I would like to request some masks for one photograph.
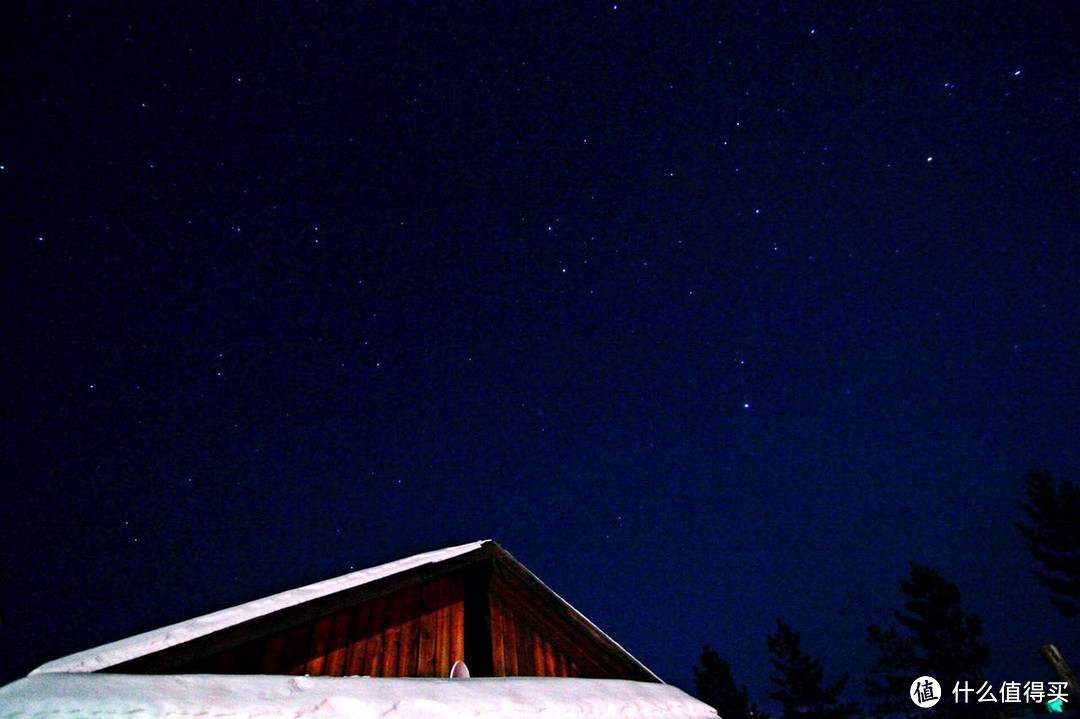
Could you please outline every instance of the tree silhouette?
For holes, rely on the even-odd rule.
[[[1023,536],[1027,549],[1043,568],[1034,572],[1038,581],[1050,591],[1050,602],[1063,616],[1072,617],[1080,615],[1080,487],[1068,481],[1057,481],[1050,473],[1033,469],[1023,478],[1026,501],[1019,504],[1031,523],[1016,522],[1016,526]]]
[[[981,640],[982,628],[979,616],[963,612],[959,589],[932,569],[912,562],[910,578],[901,581],[901,589],[908,598],[904,603],[904,610],[893,612],[901,628],[870,626],[867,639],[879,652],[872,671],[878,680],[867,680],[867,693],[880,700],[874,711],[879,714],[901,714],[914,717],[963,717],[980,715],[975,704],[951,702],[949,695],[958,682],[966,682],[977,691],[984,680],[983,672],[990,660],[989,647]],[[927,674],[938,681],[945,696],[933,709],[921,709],[908,698],[913,679]]]
[[[694,681],[699,698],[714,708],[723,719],[740,719],[761,718],[768,719],[769,715],[750,704],[746,686],[737,687],[731,673],[730,664],[722,658],[709,646],[705,646],[702,651],[699,667],[694,667]]]
[[[791,719],[798,717],[805,719],[844,719],[860,716],[860,711],[857,705],[850,703],[841,703],[839,698],[847,684],[849,678],[846,674],[833,684],[824,684],[824,670],[819,660],[803,652],[800,647],[801,636],[782,621],[778,620],[776,631],[767,638],[766,645],[772,657],[771,662],[777,673],[769,678],[778,689],[769,693],[770,697],[780,702],[783,706],[782,719]]]

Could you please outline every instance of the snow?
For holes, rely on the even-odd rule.
[[[422,565],[442,562],[479,549],[491,540],[486,540],[424,553],[284,592],[94,648],[49,662],[32,671],[30,675],[60,672],[96,672],[123,662],[183,643],[261,616],[413,569]]]
[[[378,679],[362,677],[301,677],[275,676],[70,674],[51,672],[32,675],[0,689],[0,718],[47,716],[227,717],[294,718],[354,717],[360,719],[438,719],[444,717],[496,717],[597,718],[646,719],[717,717],[715,710],[674,687],[663,684],[603,679],[527,678],[484,679]]]

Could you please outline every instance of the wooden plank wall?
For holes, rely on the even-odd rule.
[[[511,567],[503,568],[497,566],[490,576],[489,591],[491,612],[493,676],[543,676],[621,679],[652,682],[658,680],[587,621],[579,620],[549,589],[532,586],[536,579],[520,574]]]
[[[491,576],[489,590],[491,613],[493,676],[583,677],[588,678],[612,678],[642,680],[641,676],[619,661],[576,626],[562,616],[563,610],[554,608],[534,591],[513,576],[496,571]]]
[[[465,658],[464,577],[460,574],[451,574],[433,579],[419,586],[405,589],[243,644],[192,662],[179,669],[179,673],[281,674],[325,676],[422,677],[447,677],[454,661]]]
[[[498,677],[521,676],[550,677],[582,677],[581,668],[533,623],[514,611],[512,606],[493,595],[491,608],[492,630],[493,674]]]

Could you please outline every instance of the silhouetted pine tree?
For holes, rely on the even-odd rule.
[[[800,649],[800,634],[778,619],[776,631],[767,638],[766,645],[772,656],[771,662],[777,674],[769,678],[778,689],[768,693],[770,697],[783,704],[783,719],[846,719],[862,715],[859,707],[853,703],[841,703],[840,696],[847,684],[849,678],[846,674],[833,684],[824,684],[824,671],[819,660],[808,655]]]
[[[722,719],[768,719],[769,715],[750,704],[746,686],[737,687],[731,674],[730,665],[707,645],[702,650],[699,667],[694,667],[694,680],[699,699],[715,708]]]
[[[1046,471],[1032,470],[1023,478],[1026,501],[1019,504],[1031,523],[1025,524],[1017,521],[1016,526],[1022,534],[1028,550],[1043,567],[1034,573],[1039,582],[1050,591],[1050,602],[1063,616],[1072,617],[1080,615],[1080,487],[1068,481],[1058,481]]]
[[[867,693],[880,701],[874,708],[877,714],[901,714],[913,717],[970,717],[985,714],[987,704],[958,704],[951,694],[958,681],[978,691],[984,680],[984,671],[990,660],[989,647],[981,640],[982,628],[979,616],[962,611],[960,590],[931,568],[912,563],[910,579],[901,580],[901,588],[908,598],[904,603],[904,610],[893,612],[901,628],[870,626],[867,639],[879,652],[872,671],[877,678],[867,681]],[[909,696],[913,680],[925,674],[940,682],[943,697],[933,709],[918,708]],[[973,692],[968,701],[976,701],[977,697]]]

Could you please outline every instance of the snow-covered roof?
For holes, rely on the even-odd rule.
[[[423,567],[443,564],[455,560],[470,561],[466,555],[485,556],[484,551],[494,552],[525,575],[579,622],[607,642],[629,662],[639,668],[642,674],[658,682],[662,680],[499,546],[491,540],[482,540],[461,545],[423,553],[283,592],[93,648],[51,661],[33,670],[30,675],[49,673],[84,673],[105,671],[129,661],[150,655],[264,617],[333,595],[392,578]]]
[[[540,713],[549,718],[702,718],[718,716],[712,708],[669,685],[621,680],[546,678],[457,679],[378,679],[368,678],[195,675],[151,676],[144,675],[47,673],[30,676],[0,689],[0,718],[20,716],[123,716],[156,717],[213,716],[276,718],[323,717],[434,719],[445,717],[534,717]]]
[[[651,717],[655,719],[717,717],[713,708],[664,683],[627,653],[652,681],[617,679],[544,678],[521,677],[455,679],[342,677],[235,674],[107,673],[116,666],[280,612],[291,611],[310,602],[335,601],[338,592],[383,592],[410,572],[446,571],[490,557],[525,574],[552,600],[622,652],[617,645],[497,545],[487,540],[429,552],[267,597],[49,662],[26,677],[0,689],[0,718],[34,716],[104,716],[135,715],[143,717],[212,716],[251,717],[395,717],[399,719],[453,717],[532,717],[542,712],[545,717]]]
[[[47,663],[32,671],[30,675],[61,672],[94,672],[204,636],[223,629],[316,599],[359,586],[429,564],[437,564],[478,550],[491,541],[485,540],[420,554],[270,596],[77,653]]]

